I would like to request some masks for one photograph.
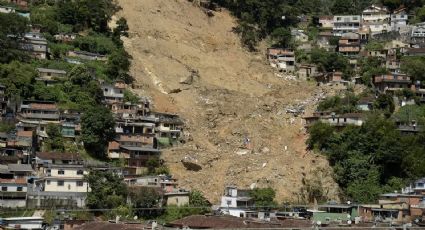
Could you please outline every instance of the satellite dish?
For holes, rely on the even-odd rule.
[[[352,223],[351,219],[350,221],[349,219],[347,222],[348,225],[351,225]]]
[[[317,221],[317,225],[321,226],[319,225],[321,225],[321,221]]]

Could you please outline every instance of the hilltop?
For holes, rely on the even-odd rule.
[[[185,121],[185,143],[178,147],[164,151],[163,158],[183,187],[201,190],[211,202],[217,202],[225,185],[234,184],[241,187],[257,186],[262,187],[270,186],[276,189],[278,201],[300,201],[302,195],[301,190],[310,191],[317,187],[332,200],[337,198],[337,186],[331,176],[331,170],[325,158],[306,151],[305,141],[306,137],[301,118],[286,114],[285,107],[305,101],[310,109],[322,91],[312,83],[292,80],[284,76],[277,76],[265,62],[265,56],[261,53],[250,53],[243,48],[238,37],[232,30],[236,25],[235,19],[226,11],[214,12],[215,17],[209,17],[200,8],[185,0],[145,0],[141,1],[119,0],[119,4],[123,9],[117,14],[126,18],[130,29],[130,37],[124,39],[125,48],[133,57],[131,72],[137,83],[137,93],[151,97],[156,111],[178,113]],[[182,160],[189,161],[202,168],[190,171],[182,164]]]

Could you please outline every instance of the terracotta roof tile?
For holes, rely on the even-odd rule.
[[[17,134],[17,136],[22,137],[31,137],[33,136],[33,132],[31,131],[18,131]]]
[[[0,178],[0,183],[5,184],[27,184],[27,182],[25,178],[9,179],[4,179]]]

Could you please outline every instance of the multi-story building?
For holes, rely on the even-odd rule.
[[[1,189],[0,194],[1,199],[0,200],[0,207],[5,208],[11,208],[26,207],[27,185],[27,180],[26,178],[8,179],[1,179],[0,177],[0,185]]]
[[[391,26],[391,30],[394,31],[399,31],[407,26],[408,16],[407,12],[405,7],[402,7],[395,10],[394,11],[391,15],[391,21],[390,19]]]
[[[361,25],[361,16],[359,15],[337,15],[333,17],[333,25],[334,23],[333,32],[334,36],[342,36],[342,34],[351,32],[356,33],[359,29]]]
[[[374,85],[377,90],[381,92],[392,92],[405,89],[409,89],[409,88],[412,83],[410,77],[405,74],[399,73],[391,73],[393,74],[388,74],[376,76],[374,78]]]
[[[66,76],[67,72],[63,70],[52,69],[44,68],[37,68],[38,76],[36,79],[36,80],[44,83],[47,85],[52,85],[58,82],[58,81],[66,79]]]
[[[47,41],[43,36],[41,33],[30,32],[25,34],[23,42],[21,44],[22,49],[28,52],[34,57],[38,59],[46,59],[47,57],[48,50]]]
[[[106,104],[112,109],[112,105],[116,103],[120,103],[120,104],[124,102],[124,92],[126,88],[127,87],[125,83],[121,81],[118,81],[112,84],[105,83],[105,82],[101,84],[101,86],[103,93],[103,99]]]
[[[176,142],[180,137],[183,130],[183,122],[178,115],[172,114],[162,113],[156,112],[152,114],[157,118],[158,118],[155,129],[157,138],[161,141],[167,141],[175,144]]]
[[[246,212],[250,210],[254,203],[253,199],[250,196],[250,191],[248,190],[244,190],[236,188],[238,187],[232,186],[227,186],[225,189],[224,194],[221,198],[221,202],[220,207],[221,211],[232,216],[239,217],[247,217]]]
[[[421,22],[421,23],[416,24],[412,27],[411,34],[410,39],[411,37],[411,43],[425,43],[425,22]]]
[[[79,156],[69,153],[38,153],[35,162],[39,169],[38,176],[39,177],[34,179],[32,184],[29,185],[27,207],[30,208],[43,208],[52,206],[69,208],[84,207],[87,194],[89,191],[89,185],[84,176],[88,174],[88,171],[79,159]]]
[[[362,15],[363,25],[369,28],[372,36],[374,35],[383,33],[391,30],[390,27],[390,16],[389,12],[387,8],[375,5],[372,5],[368,7],[362,12]]]
[[[360,38],[359,34],[355,33],[343,33],[338,43],[338,52],[348,57],[353,58],[357,57],[360,51]]]

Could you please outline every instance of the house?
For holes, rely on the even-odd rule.
[[[408,50],[407,48],[405,55],[408,56],[425,56],[425,48],[409,48]]]
[[[68,54],[69,57],[75,57],[79,58],[83,60],[90,61],[107,61],[107,57],[106,55],[96,54],[98,53],[93,53],[85,51],[79,51],[73,50],[75,51],[69,51]]]
[[[359,15],[337,15],[333,17],[333,25],[334,23],[333,32],[334,36],[342,36],[342,34],[351,32],[355,33],[359,30],[361,23],[361,16]]]
[[[131,187],[156,187],[160,188],[161,186],[160,181],[161,183],[162,178],[159,176],[146,176],[136,177],[130,176],[124,178],[124,183]]]
[[[83,164],[83,161],[80,155],[76,153],[70,153],[66,152],[62,153],[58,152],[37,152],[33,162],[39,169],[47,166],[51,164],[67,165],[70,164],[70,165],[77,164]]]
[[[332,32],[330,31],[322,31],[321,33],[320,31],[317,37],[317,42],[316,42],[319,48],[322,48],[328,51],[334,51],[336,47],[335,45],[331,45],[331,42],[330,42],[334,37]]]
[[[56,164],[44,164],[40,171],[39,177],[34,179],[32,184],[29,184],[28,191],[27,208],[43,208],[55,206],[55,207],[70,208],[81,208],[85,206],[87,194],[89,187],[88,183],[83,177],[88,174],[88,170],[80,163],[75,163],[69,160],[69,164],[57,164],[65,162],[62,158],[60,161],[55,161]]]
[[[55,122],[59,122],[60,114],[59,115],[59,110],[56,104],[57,103],[45,101],[25,101],[20,105],[20,109],[19,114],[20,120],[31,120],[40,121]]]
[[[340,39],[338,43],[338,52],[350,58],[356,58],[358,55],[360,51],[360,38],[359,34],[355,33],[346,33],[342,34]]]
[[[334,26],[333,16],[320,16],[319,19],[319,23],[320,27],[324,29],[328,29],[332,30]]]
[[[380,195],[378,202],[382,209],[393,210],[391,214],[390,218],[398,222],[407,222],[412,221],[414,217],[422,216],[423,212],[421,208],[425,208],[425,204],[423,201],[423,195],[416,195],[397,193],[389,193]]]
[[[27,184],[27,179],[25,178],[1,179],[0,177],[0,185],[1,189],[0,194],[1,199],[0,200],[0,207],[5,208],[19,208],[26,207]]]
[[[246,217],[247,213],[253,205],[254,203],[253,199],[250,196],[250,190],[246,190],[238,189],[237,187],[233,186],[227,186],[225,189],[224,194],[221,198],[221,201],[220,208],[222,212],[231,216],[240,217]]]
[[[423,22],[413,25],[410,36],[411,43],[425,43],[425,22]]]
[[[298,69],[298,77],[305,80],[309,79],[318,75],[319,73],[316,65],[308,64],[302,64]]]
[[[184,123],[183,122],[178,115],[165,113],[155,112],[151,114],[153,114],[155,118],[158,118],[155,129],[157,136],[158,141],[162,143],[167,142],[171,144],[176,144],[177,142],[180,138],[183,130],[183,127]]]
[[[41,59],[46,59],[47,57],[48,50],[47,41],[41,33],[29,32],[24,35],[24,39],[21,43],[21,48],[26,51],[30,53],[34,58]]]
[[[321,122],[329,124],[329,125],[341,128],[345,127],[349,125],[360,126],[364,123],[365,119],[365,115],[361,113],[352,113],[340,114],[336,114],[332,112],[316,112],[311,116],[304,117],[305,123],[306,121],[305,127],[310,127],[311,126],[317,122]]]
[[[410,186],[403,189],[402,192],[404,194],[409,194],[424,195],[425,197],[425,177],[423,178],[421,178],[413,182]]]
[[[179,207],[184,206],[189,204],[189,194],[190,192],[183,189],[175,189],[175,190],[167,192],[164,193],[164,199],[167,206],[177,206]]]
[[[103,92],[103,98],[104,102],[108,105],[111,105],[115,103],[123,103],[124,99],[124,92],[127,87],[127,85],[122,81],[116,81],[116,82],[112,84],[104,83],[106,82],[101,83],[101,87]]]
[[[44,221],[44,217],[12,217],[8,218],[0,218],[0,226],[5,228],[6,229],[44,229],[45,226],[43,225]]]
[[[295,29],[291,29],[291,35],[294,39],[295,41],[303,43],[308,42],[309,38],[308,37],[304,32],[304,30]]]
[[[376,5],[372,5],[363,10],[362,15],[363,25],[369,28],[372,36],[378,34],[384,33],[391,30],[390,27],[390,16],[389,12],[386,7],[384,7]]]
[[[15,13],[15,8],[7,6],[0,6],[0,13]]]
[[[63,137],[73,139],[80,135],[81,129],[80,121],[81,119],[81,113],[76,111],[68,110],[66,110],[59,114],[61,115],[60,116],[61,132]]]
[[[34,171],[31,165],[29,164],[8,164],[8,171],[14,175],[12,176],[16,179],[26,179],[31,176],[33,175]]]
[[[63,80],[67,78],[66,77],[67,72],[62,70],[53,69],[43,68],[37,68],[38,76],[35,81],[39,81],[44,83],[47,85],[52,85],[59,81],[59,80]]]
[[[373,102],[375,101],[375,97],[371,96],[367,97],[361,97],[357,103],[356,108],[362,111],[371,111],[373,108]]]
[[[73,33],[69,34],[62,33],[54,35],[55,40],[58,41],[65,43],[69,43],[75,40],[77,36],[77,34],[71,34]]]
[[[22,162],[29,162],[29,156],[33,153],[33,149],[35,146],[36,142],[36,138],[34,132],[35,131],[28,131],[20,130],[15,133],[12,133],[8,138],[6,147],[10,149],[14,149],[18,151],[21,151],[23,155],[22,160]]]
[[[396,91],[404,89],[409,89],[410,86],[412,82],[411,81],[410,77],[405,74],[397,73],[391,73],[393,74],[388,74],[376,76],[374,78],[374,85],[377,90],[381,92],[394,91]]]
[[[267,58],[271,66],[277,69],[282,72],[288,73],[296,71],[295,70],[295,53],[294,51],[290,49],[278,48],[268,48],[267,51]]]
[[[307,229],[312,228],[311,220],[301,219],[296,219],[290,218],[283,220],[279,220],[263,221],[255,220],[251,218],[237,218],[239,217],[220,215],[222,216],[214,215],[192,215],[169,223],[169,226],[175,229],[182,229],[186,227],[192,229],[274,229],[272,228],[281,229]]]
[[[312,217],[311,219],[316,223],[320,221],[321,223],[326,224],[335,223],[344,224],[348,224],[348,221],[351,221],[356,215],[357,209],[355,206],[347,204],[327,204],[323,205],[319,205],[317,210],[306,210],[312,213]]]
[[[390,23],[392,32],[393,31],[399,31],[407,26],[408,16],[405,6],[404,8],[403,6],[399,8],[393,11],[393,12],[391,15]]]

